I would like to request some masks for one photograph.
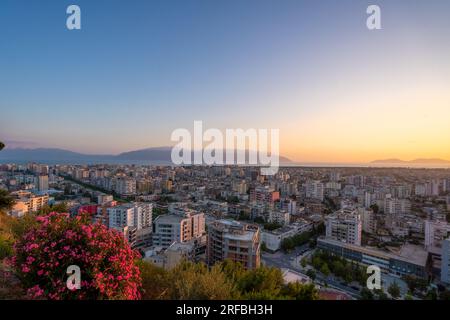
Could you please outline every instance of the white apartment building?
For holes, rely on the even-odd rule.
[[[154,222],[153,245],[167,248],[174,242],[187,242],[193,239],[200,238],[205,234],[205,220],[204,213],[197,212],[189,209],[173,208],[169,214],[158,216]]]
[[[136,194],[136,180],[132,178],[128,178],[123,177],[119,178],[115,181],[115,190],[118,194],[127,196],[128,195],[132,195]]]
[[[272,223],[276,223],[284,226],[288,225],[290,221],[290,216],[289,212],[282,210],[271,210],[269,211],[268,222]]]
[[[271,231],[263,230],[261,234],[261,240],[265,245],[267,249],[274,252],[280,249],[282,241],[287,238],[292,237],[298,234],[305,232],[311,231],[313,227],[313,223],[302,220],[301,222],[296,222],[288,226]]]
[[[445,283],[450,284],[450,238],[448,238],[443,241],[442,245],[441,272],[441,281]]]
[[[319,181],[309,181],[305,183],[306,198],[315,199],[320,200],[318,201],[323,201],[324,195],[324,184]]]
[[[357,210],[342,209],[325,217],[326,235],[327,238],[351,244],[361,245],[362,222],[361,217]]]
[[[12,208],[9,213],[13,216],[19,217],[29,213],[38,211],[48,204],[49,200],[49,196],[45,194],[46,195],[35,195],[28,191],[24,191],[20,190],[22,191],[17,191],[10,194],[15,197],[16,200]]]
[[[48,175],[40,175],[37,177],[37,181],[38,191],[48,191],[49,189],[49,179]]]
[[[411,202],[407,199],[401,199],[393,198],[389,195],[387,195],[385,199],[384,209],[384,213],[387,214],[410,214],[411,212]]]
[[[297,202],[294,200],[287,199],[287,200],[280,201],[280,209],[288,212],[290,215],[298,213],[297,212]]]
[[[426,220],[424,225],[425,233],[425,248],[442,247],[443,241],[447,238],[450,233],[450,226],[447,222]]]
[[[117,230],[122,231],[124,227],[133,227],[139,230],[146,228],[151,228],[152,224],[152,208],[153,208],[151,203],[141,203],[136,202],[107,208],[108,220],[108,227]]]
[[[362,230],[368,234],[372,234],[376,233],[377,227],[377,223],[376,216],[373,211],[374,210],[363,208],[358,208],[358,212],[361,216],[362,224]]]
[[[114,229],[122,233],[132,247],[147,247],[151,244],[152,228],[152,210],[153,208],[151,203],[141,203],[136,202],[118,206],[114,206],[106,208],[108,219],[108,226],[110,229]]]

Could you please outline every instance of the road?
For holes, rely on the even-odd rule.
[[[305,250],[309,249],[308,243],[295,249],[293,252],[286,254],[280,251],[273,254],[263,252],[262,259],[263,263],[267,266],[271,266],[279,268],[290,269],[295,271],[301,274],[306,276],[305,271],[299,264],[300,259],[299,254]],[[316,278],[313,283],[323,286],[327,285],[328,287],[340,290],[348,294],[357,299],[360,298],[360,292],[346,285],[341,283],[336,279],[332,277],[325,277],[319,273],[316,273]],[[305,252],[305,256],[309,254],[313,251],[309,250]]]

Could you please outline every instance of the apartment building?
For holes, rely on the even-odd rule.
[[[206,253],[208,265],[213,265],[218,262],[228,259],[241,264],[247,269],[254,269],[260,267],[260,230],[258,226],[231,220],[215,220],[208,227],[207,251]]]
[[[361,216],[362,224],[362,230],[368,234],[372,234],[376,233],[377,227],[377,221],[375,213],[371,209],[361,208],[357,208],[358,212]]]
[[[125,177],[121,177],[116,179],[114,189],[117,193],[123,196],[128,196],[137,194],[136,193],[136,180],[132,178]]]
[[[205,218],[203,213],[187,209],[178,208],[169,209],[169,214],[158,216],[154,222],[153,245],[167,248],[174,242],[187,242],[193,239],[200,238],[205,235]]]
[[[347,209],[342,209],[325,217],[326,235],[327,238],[351,244],[361,245],[362,222],[361,217],[357,210]]]
[[[323,201],[324,195],[324,184],[319,181],[306,181],[305,186],[306,198],[311,199],[317,199],[315,200]]]
[[[274,252],[280,249],[282,241],[287,238],[292,237],[298,234],[311,231],[313,228],[313,222],[308,222],[302,219],[297,222],[291,224],[287,226],[277,229],[271,231],[267,230],[263,230],[261,234],[261,242],[265,244],[266,248],[271,251]]]
[[[37,185],[38,191],[48,191],[49,189],[49,179],[48,175],[39,175],[37,178]]]
[[[250,193],[250,201],[256,203],[262,203],[270,205],[273,205],[274,202],[280,199],[280,195],[278,191],[276,191],[272,188],[266,186],[264,187],[257,187],[251,190]]]
[[[290,216],[289,212],[282,210],[270,210],[268,214],[268,218],[267,221],[271,223],[275,223],[284,226],[289,225],[290,221]]]
[[[97,203],[100,205],[104,205],[113,201],[114,200],[112,195],[104,194],[99,194],[97,197]]]
[[[22,216],[28,213],[35,212],[39,210],[44,206],[48,204],[49,198],[48,194],[42,195],[36,195],[28,191],[21,190],[16,192],[11,193],[12,196],[16,198],[15,204],[14,204],[12,210],[11,208],[10,214],[14,216]]]
[[[450,284],[450,238],[448,238],[443,241],[442,246],[441,267],[441,281],[447,284]]]
[[[108,227],[122,232],[132,245],[139,246],[148,246],[151,244],[152,222],[152,203],[141,203],[135,202],[106,208],[108,216]]]
[[[393,198],[389,195],[385,197],[384,212],[386,214],[410,214],[411,212],[411,204],[409,200],[405,199],[401,199]]]
[[[441,221],[437,221],[425,220],[424,226],[425,240],[425,248],[439,247],[438,248],[442,247],[444,239],[447,239],[450,234],[450,226],[447,222]]]

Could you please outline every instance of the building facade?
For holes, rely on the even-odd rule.
[[[217,220],[208,225],[207,253],[206,251],[207,263],[210,265],[229,259],[237,263],[241,263],[246,269],[254,269],[260,267],[260,230],[258,226],[254,225],[241,223],[237,221],[229,220]]]

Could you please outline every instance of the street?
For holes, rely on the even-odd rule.
[[[262,254],[262,261],[264,265],[269,266],[293,270],[307,277],[305,269],[301,268],[300,262],[301,258],[310,254],[314,251],[309,248],[309,244],[305,244],[305,245],[298,247],[291,252],[286,254],[281,251],[272,254],[264,252]],[[324,286],[340,290],[352,296],[353,298],[357,299],[361,296],[359,290],[354,289],[340,282],[336,279],[331,276],[325,277],[316,271],[316,278],[313,282],[317,285]],[[301,252],[304,252],[304,255],[300,255]]]

